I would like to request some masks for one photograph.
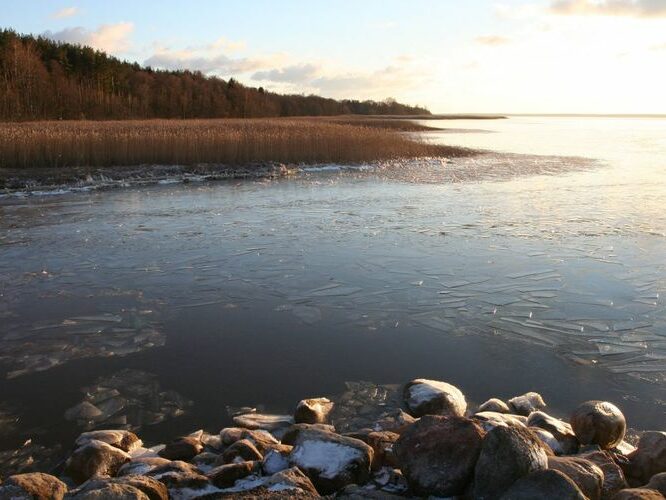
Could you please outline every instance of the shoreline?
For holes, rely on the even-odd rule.
[[[136,499],[246,498],[317,498],[330,495],[343,498],[395,498],[431,496],[473,498],[533,498],[537,495],[554,495],[559,498],[649,498],[633,495],[666,493],[666,432],[629,430],[623,412],[611,402],[586,401],[573,410],[567,422],[551,416],[541,395],[532,391],[503,401],[494,397],[479,406],[468,404],[462,391],[447,382],[417,378],[400,387],[369,423],[340,420],[340,403],[322,397],[300,400],[291,415],[262,414],[251,408],[238,409],[233,415],[233,425],[213,434],[200,430],[163,444],[147,447],[133,431],[118,429],[90,430],[79,435],[65,460],[43,471],[35,462],[2,481],[0,493],[38,495],[46,488],[54,498],[88,498],[132,493]],[[94,404],[86,403],[74,409],[84,421],[94,419]]]

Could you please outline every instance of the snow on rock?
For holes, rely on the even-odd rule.
[[[413,416],[418,417],[428,414],[463,416],[465,413],[467,405],[464,395],[458,388],[445,382],[425,379],[414,379],[405,386],[404,393],[404,400],[410,412]]]

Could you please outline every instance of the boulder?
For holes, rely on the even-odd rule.
[[[261,472],[261,462],[247,462],[233,463],[219,466],[211,470],[206,474],[212,484],[219,488],[227,488],[232,486],[238,480],[246,477],[252,474],[256,474]]]
[[[549,469],[558,470],[568,476],[586,496],[589,500],[600,500],[604,477],[603,471],[591,461],[578,457],[570,457],[549,457],[548,462]]]
[[[520,478],[512,484],[508,490],[501,497],[502,500],[524,500],[547,499],[570,500],[586,500],[586,497],[571,479],[561,472],[556,470],[540,470],[528,474]]]
[[[374,430],[394,432],[400,434],[410,425],[416,421],[416,419],[401,409],[399,408],[395,408],[381,414],[374,425]]]
[[[172,461],[167,464],[157,467],[146,473],[146,475],[155,479],[162,483],[168,488],[186,488],[199,489],[210,485],[208,478],[196,467],[186,462],[180,461]]]
[[[645,487],[646,488],[656,490],[662,493],[666,498],[666,472],[662,472],[653,476],[652,477]]]
[[[231,427],[227,428],[223,428],[220,432],[221,445],[227,446],[241,439],[242,439],[242,435],[247,429],[239,427]]]
[[[596,465],[603,471],[604,475],[601,494],[602,498],[610,498],[620,490],[627,487],[627,483],[624,474],[622,470],[613,459],[610,453],[606,451],[596,451],[577,455],[577,456],[588,460],[592,462]]]
[[[286,415],[271,415],[255,413],[247,413],[249,414],[238,415],[232,418],[235,425],[248,429],[261,429],[270,431],[274,431],[279,429],[288,427],[294,423],[293,417]]]
[[[304,423],[308,424],[325,423],[327,422],[329,415],[333,408],[334,403],[328,399],[323,397],[319,398],[305,399],[300,401],[297,406],[295,411],[294,418],[295,423]]]
[[[271,434],[267,431],[263,430],[249,430],[245,429],[241,435],[241,439],[246,439],[253,443],[259,452],[263,455],[269,450],[274,448],[280,444],[278,440]]]
[[[302,471],[295,467],[293,467],[274,474],[265,481],[264,485],[269,491],[284,492],[289,492],[289,497],[294,492],[303,492],[319,497],[317,490],[312,482]]]
[[[549,455],[555,455],[562,454],[561,449],[559,443],[550,432],[547,431],[538,427],[528,427],[539,439],[545,447]]]
[[[622,440],[626,431],[626,423],[625,418],[619,408],[609,402],[601,401],[587,401],[579,406],[573,413],[570,419],[571,426],[579,442],[583,444],[597,444],[603,449],[609,449],[618,445]]]
[[[497,426],[489,432],[484,438],[475,471],[473,493],[475,498],[479,500],[500,498],[514,482],[530,473],[546,469],[548,465],[548,455],[543,445],[531,430],[515,426]]]
[[[374,431],[367,434],[362,440],[372,447],[374,454],[372,468],[375,470],[385,466],[396,467],[397,465],[397,460],[394,451],[394,446],[400,435],[396,433],[387,431]]]
[[[362,441],[355,439],[324,431],[312,430],[304,430],[299,433],[289,458],[291,464],[302,470],[311,480],[320,494],[330,494],[349,484],[363,484],[370,478],[370,469],[373,458],[373,449]]]
[[[445,382],[423,379],[415,379],[405,385],[403,396],[407,407],[410,413],[415,417],[420,417],[427,414],[436,415],[443,415],[464,416],[467,406],[464,395],[458,388]]]
[[[522,395],[509,399],[507,403],[512,413],[524,416],[529,416],[531,412],[541,410],[547,406],[540,394],[535,392],[529,392]]]
[[[487,411],[487,412],[476,413],[471,418],[479,423],[487,432],[498,426],[515,426],[523,428],[526,427],[526,417],[517,415],[500,413]]]
[[[612,500],[664,500],[664,496],[657,490],[641,488],[629,488],[621,490],[612,497]]]
[[[67,485],[52,475],[38,472],[33,472],[13,475],[7,478],[0,488],[0,498],[16,498],[19,496],[23,496],[37,500],[59,500],[63,498],[67,491]]]
[[[143,443],[135,433],[125,430],[97,430],[95,431],[85,432],[80,435],[74,443],[77,448],[89,443],[90,441],[95,440],[103,442],[127,452],[133,451],[141,447]]]
[[[262,469],[264,474],[271,475],[286,469],[290,468],[289,456],[292,449],[292,446],[287,446],[282,450],[274,449],[267,452],[264,456],[262,463]]]
[[[69,458],[65,465],[65,473],[75,481],[80,483],[94,476],[106,475],[114,477],[122,465],[130,461],[131,457],[127,452],[101,441],[91,440],[84,445],[76,449]]]
[[[529,416],[527,420],[527,425],[531,427],[538,427],[547,431],[559,442],[559,446],[561,453],[567,455],[577,453],[579,448],[579,442],[570,424],[555,418],[541,411],[534,411]]]
[[[293,445],[296,441],[300,433],[304,431],[313,430],[325,432],[335,433],[335,429],[332,425],[324,424],[295,424],[287,428],[282,437],[281,442],[283,444],[289,445]]]
[[[64,419],[71,421],[86,421],[86,422],[101,418],[103,416],[103,412],[97,407],[88,401],[84,401],[71,408],[67,409],[64,414]]]
[[[484,432],[478,423],[466,418],[453,416],[448,417],[427,415],[423,417],[404,431],[395,444],[395,452],[398,463],[412,491],[418,495],[452,496],[462,495],[473,477],[475,465],[481,451]]]
[[[149,498],[144,492],[137,488],[128,484],[119,483],[104,481],[94,481],[99,484],[95,487],[84,487],[74,491],[69,496],[69,498],[80,500],[149,500]]]
[[[647,431],[642,434],[638,443],[637,449],[629,455],[629,465],[625,470],[630,481],[639,484],[644,484],[648,482],[652,476],[666,471],[666,432],[656,431]]]
[[[111,481],[118,484],[126,484],[140,490],[151,500],[168,500],[169,496],[166,486],[157,480],[148,476],[136,475],[131,475],[120,478],[116,478]]]
[[[241,461],[260,461],[264,458],[252,442],[246,439],[242,439],[237,441],[228,447],[218,459],[216,465],[226,464]]]
[[[160,457],[170,460],[176,460],[189,461],[194,457],[203,451],[203,445],[199,439],[187,436],[179,438],[169,443],[158,453]]]
[[[486,412],[507,413],[511,413],[511,410],[507,404],[503,401],[499,399],[495,398],[491,398],[479,406],[476,413],[482,412]]]
[[[118,470],[117,476],[138,475],[143,475],[156,468],[162,466],[169,464],[169,460],[159,457],[138,457],[136,458],[132,458],[131,462],[125,464]]]

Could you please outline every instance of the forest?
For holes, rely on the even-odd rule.
[[[227,80],[193,71],[171,71],[159,70],[120,60],[87,46],[56,42],[47,38],[22,35],[10,30],[0,30],[0,121],[60,120],[106,120],[172,118],[247,118],[297,116],[326,116],[352,114],[365,115],[420,115],[431,114],[424,108],[401,104],[392,99],[381,101],[338,100],[312,95],[284,95],[243,85],[233,78]]]

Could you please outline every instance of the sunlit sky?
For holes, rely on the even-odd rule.
[[[310,0],[217,0],[162,1],[3,0],[0,25],[20,32],[44,35],[54,39],[91,45],[124,59],[161,68],[189,68],[281,92],[317,94],[338,98],[394,98],[407,103],[425,105],[434,112],[532,113],[666,113],[666,0],[454,0],[344,0],[323,2]]]

